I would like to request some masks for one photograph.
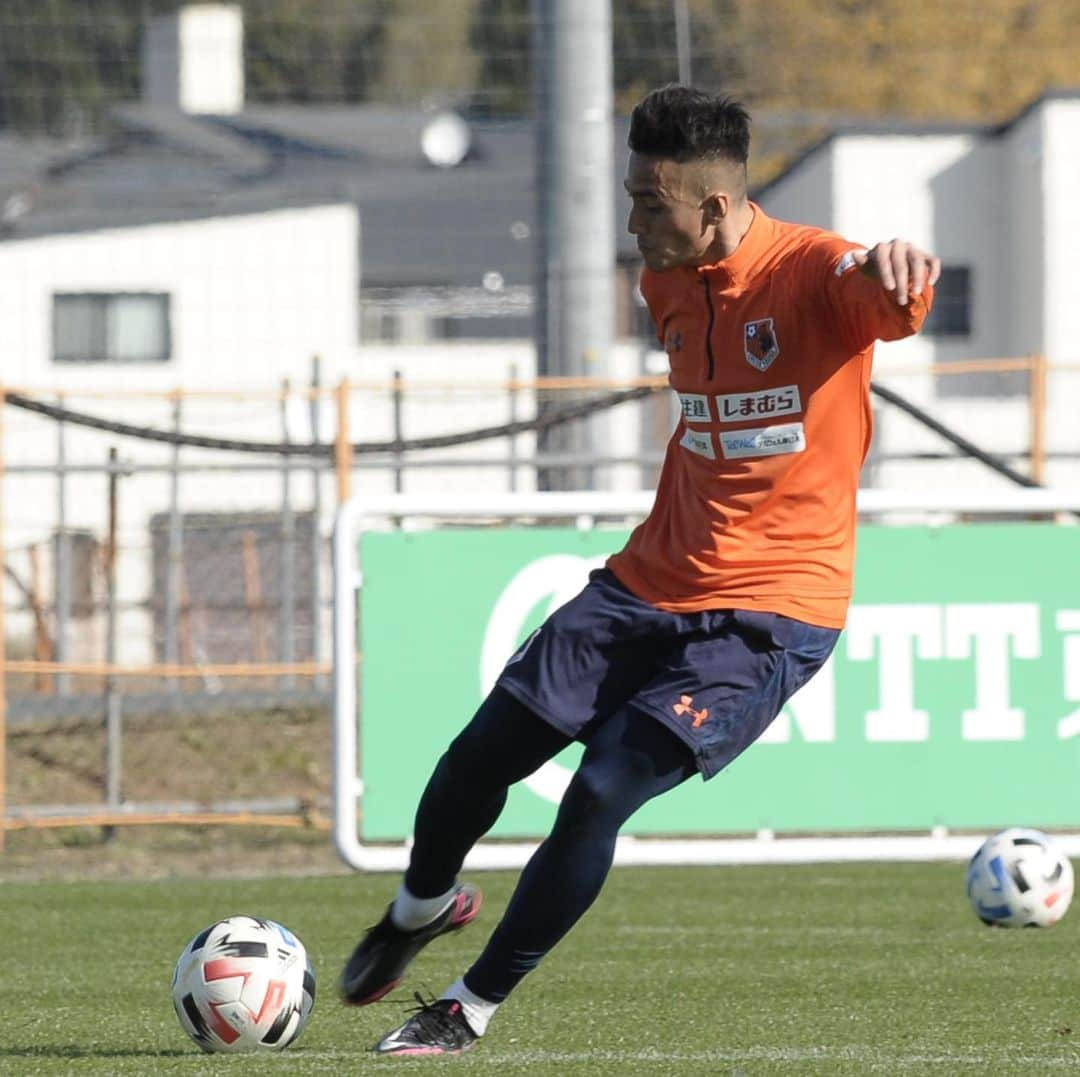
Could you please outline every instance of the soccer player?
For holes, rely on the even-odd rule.
[[[344,1000],[363,1006],[399,984],[412,957],[432,939],[467,925],[479,911],[480,892],[456,877],[470,848],[494,824],[509,789],[577,738],[586,746],[550,833],[524,868],[505,913],[475,963],[439,999],[426,1003],[374,1047],[380,1054],[453,1054],[471,1047],[510,993],[586,912],[605,883],[620,826],[643,804],[698,774],[710,779],[760,736],[785,703],[827,660],[843,624],[851,595],[858,477],[871,440],[870,375],[875,340],[899,339],[917,331],[927,314],[940,260],[900,239],[865,247],[819,229],[771,219],[746,196],[750,117],[739,103],[678,85],[649,93],[632,112],[625,186],[633,202],[628,224],[646,263],[640,286],[671,365],[670,379],[683,413],[669,444],[652,511],[619,551],[511,657],[489,696],[439,761],[420,800],[409,866],[393,903],[348,959],[340,984]]]

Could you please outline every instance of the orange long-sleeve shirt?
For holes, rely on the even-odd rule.
[[[859,271],[849,253],[860,246],[824,230],[773,220],[755,205],[753,222],[734,253],[716,264],[643,273],[640,286],[672,368],[668,382],[681,398],[682,416],[668,446],[653,509],[607,566],[636,596],[671,611],[735,608],[775,612],[827,627],[842,628],[852,589],[858,477],[870,444],[872,425],[869,389],[874,340],[899,339],[919,330],[933,297],[929,286],[902,307],[876,281]]]

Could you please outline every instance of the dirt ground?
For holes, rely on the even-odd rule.
[[[330,736],[328,715],[320,711],[283,711],[272,713],[188,717],[169,715],[126,721],[123,732],[121,786],[124,801],[155,804],[287,799],[303,806],[296,826],[228,825],[138,825],[8,829],[0,859],[0,880],[138,878],[332,873],[349,871],[332,846],[328,825],[330,806]],[[54,723],[8,730],[6,761],[6,800],[8,809],[103,805],[105,790],[105,737],[100,725]]]
[[[154,825],[116,827],[111,834],[98,827],[65,828],[57,830],[27,830],[7,832],[5,849],[0,854],[0,881],[190,878],[195,877],[253,877],[271,875],[343,874],[351,871],[336,854],[328,831],[256,827]]]

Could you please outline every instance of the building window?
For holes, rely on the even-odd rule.
[[[934,290],[934,303],[922,329],[923,334],[940,337],[968,337],[971,333],[971,309],[972,305],[971,282],[971,269],[967,266],[944,266]]]
[[[53,297],[53,359],[57,362],[166,362],[171,357],[170,295],[161,293],[56,293]]]

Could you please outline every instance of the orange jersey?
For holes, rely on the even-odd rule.
[[[653,509],[608,566],[631,592],[660,608],[677,612],[735,608],[779,613],[821,626],[842,628],[852,589],[858,477],[870,444],[872,424],[869,390],[874,341],[903,338],[921,327],[933,296],[929,287],[902,307],[876,281],[859,271],[848,252],[861,248],[833,233],[771,219],[756,205],[752,224],[733,254],[714,265],[642,272],[641,289],[671,364],[669,383],[680,396],[682,415],[668,446]]]

